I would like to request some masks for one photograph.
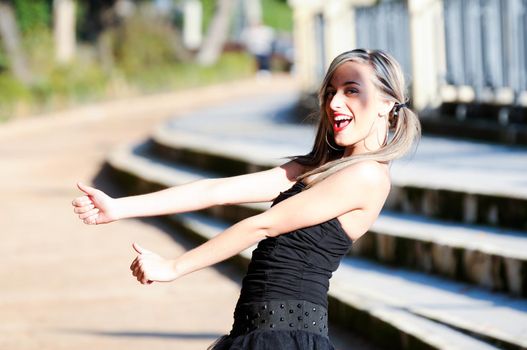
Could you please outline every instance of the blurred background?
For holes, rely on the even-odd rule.
[[[527,144],[525,133],[527,96],[526,4],[521,0],[367,1],[336,0],[332,1],[241,0],[219,1],[212,0],[92,1],[11,0],[1,2],[0,93],[0,120],[60,109],[83,103],[190,87],[249,77],[257,71],[261,77],[270,71],[294,74],[305,94],[300,104],[310,110],[317,107],[312,98],[329,62],[339,53],[355,47],[379,48],[388,51],[400,61],[406,74],[412,107],[420,112],[427,131],[438,133],[448,132],[510,143]],[[464,122],[467,118],[476,120],[477,126]]]
[[[0,349],[203,349],[231,328],[233,311],[252,250],[248,249],[228,261],[168,284],[140,285],[129,275],[128,264],[136,257],[130,243],[135,241],[167,257],[178,256],[238,221],[267,209],[269,202],[217,207],[193,213],[152,219],[124,220],[108,225],[86,226],[72,213],[71,200],[81,194],[74,185],[79,179],[116,196],[149,192],[205,178],[232,176],[272,168],[285,162],[284,157],[310,151],[314,137],[313,116],[317,116],[317,89],[331,60],[341,52],[360,47],[387,50],[403,65],[411,108],[419,114],[424,135],[413,153],[391,164],[392,188],[383,210],[371,229],[356,242],[331,279],[329,294],[330,335],[337,349],[476,349],[527,349],[527,42],[527,0],[0,0],[0,257]]]
[[[15,0],[1,2],[0,13],[2,45],[0,49],[0,120],[52,110],[87,102],[190,87],[252,76],[257,66],[247,48],[244,28],[265,21],[268,32],[259,40],[270,47],[262,49],[274,52],[269,69],[288,73],[292,64],[292,10],[285,0],[254,1],[172,0],[133,1],[129,0],[103,1],[87,1]]]

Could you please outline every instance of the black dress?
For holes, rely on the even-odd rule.
[[[333,350],[334,347],[327,335],[327,293],[331,276],[338,267],[343,256],[347,254],[353,242],[344,231],[337,218],[275,237],[269,237],[259,242],[257,248],[253,251],[247,274],[243,279],[241,292],[234,314],[234,323],[230,333],[221,337],[209,346],[208,350],[236,350],[240,349],[273,350]],[[286,191],[281,193],[274,201],[274,205],[302,191],[305,185],[299,181]]]

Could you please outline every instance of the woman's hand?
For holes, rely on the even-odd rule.
[[[147,250],[141,247],[137,244],[133,242],[133,247],[139,255],[135,258],[130,267],[133,272],[133,274],[141,284],[150,284],[154,282],[167,282],[172,281],[178,278],[178,274],[176,268],[174,260],[165,259],[153,252]]]
[[[74,211],[84,223],[93,225],[100,224],[109,223],[119,219],[117,212],[117,206],[114,199],[107,195],[102,191],[92,187],[83,184],[79,182],[77,185],[79,189],[85,193],[85,195],[78,197],[71,202],[74,207]]]

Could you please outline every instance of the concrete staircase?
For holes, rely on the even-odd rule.
[[[350,328],[389,349],[527,349],[527,209],[527,150],[509,147],[428,137],[423,137],[416,153],[391,165],[392,191],[381,215],[370,231],[357,241],[330,281],[330,320]],[[108,159],[108,164],[131,193],[143,193],[204,178],[229,176],[266,169],[284,163],[287,156],[307,153],[313,141],[314,129],[311,125],[289,123],[289,116],[298,96],[294,94],[269,94],[234,103],[204,109],[161,125],[146,142],[117,149]],[[211,208],[198,212],[168,217],[178,231],[204,242],[233,223],[267,209],[269,202]],[[253,248],[232,259],[246,269]]]
[[[473,139],[496,143],[514,145],[527,145],[527,108],[524,106],[517,106],[501,105],[489,103],[472,103],[444,102],[438,110],[422,119],[423,130],[428,134],[443,135],[452,137]]]

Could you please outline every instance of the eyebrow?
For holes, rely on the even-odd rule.
[[[350,85],[355,84],[359,86],[361,86],[361,84],[356,81],[347,81],[343,83],[344,87],[346,85]],[[334,88],[332,84],[328,84],[328,88]]]

